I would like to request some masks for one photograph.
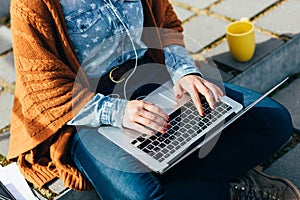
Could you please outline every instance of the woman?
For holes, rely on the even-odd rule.
[[[61,178],[68,187],[78,190],[85,190],[94,187],[100,197],[106,199],[176,199],[187,198],[220,199],[239,198],[252,196],[264,198],[268,196],[282,198],[299,198],[299,193],[293,185],[284,179],[276,178],[272,179],[256,171],[249,170],[267,158],[286,142],[292,131],[290,116],[283,107],[270,99],[265,99],[235,124],[224,131],[216,146],[209,155],[202,159],[193,154],[163,175],[147,172],[134,173],[128,169],[144,167],[129,155],[99,134],[97,130],[99,126],[108,125],[136,130],[146,134],[165,133],[169,127],[169,117],[163,110],[154,104],[138,99],[151,91],[154,87],[140,87],[136,90],[135,85],[127,84],[139,69],[136,64],[159,63],[164,65],[159,70],[167,69],[175,85],[174,90],[177,98],[181,98],[184,93],[189,93],[200,115],[204,115],[198,93],[204,95],[212,109],[224,93],[214,84],[204,79],[184,48],[181,23],[167,0],[156,1],[152,0],[105,0],[101,1],[89,0],[44,0],[40,1],[24,0],[12,0],[11,5],[12,32],[17,75],[14,106],[11,121],[11,133],[9,159],[17,159],[20,168],[27,180],[40,187],[57,177]],[[238,87],[227,84],[226,89],[228,95],[245,105],[260,94]],[[142,80],[149,79],[159,83],[166,80],[166,76],[159,76],[148,66],[149,73],[142,70]],[[122,98],[115,98],[115,85],[124,89],[124,93],[119,94]]]

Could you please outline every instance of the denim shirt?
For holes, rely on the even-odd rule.
[[[130,59],[141,58],[147,50],[147,46],[141,40],[143,25],[143,10],[141,0],[60,0],[69,35],[76,55],[82,67],[88,78],[98,78],[107,73],[113,68],[125,62]],[[97,127],[106,124],[122,128],[122,122],[127,100],[115,98],[97,93],[67,125],[83,125]],[[171,45],[164,48],[165,58],[165,63],[174,83],[176,83],[182,76],[192,73],[200,73],[193,60],[184,47],[176,45]],[[125,32],[127,28],[129,33]],[[136,51],[135,55],[134,47]]]

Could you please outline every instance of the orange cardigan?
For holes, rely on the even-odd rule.
[[[66,28],[59,0],[11,0],[11,25],[16,73],[16,84],[14,104],[11,119],[11,134],[8,158],[12,160],[17,159],[20,170],[27,180],[39,187],[43,187],[47,183],[55,178],[61,178],[66,186],[78,190],[84,190],[92,188],[90,184],[75,166],[70,156],[70,146],[69,142],[76,128],[66,125],[94,95],[90,88],[87,78],[82,70],[73,50]],[[156,61],[162,63],[164,59],[161,49],[165,46],[172,44],[183,45],[181,24],[168,0],[144,0],[143,5],[145,19],[144,27],[157,27],[151,33],[144,31],[143,41],[152,47],[154,42],[159,46],[158,50],[149,50],[149,55]],[[169,30],[176,30],[175,34]],[[163,30],[157,28],[168,28]]]

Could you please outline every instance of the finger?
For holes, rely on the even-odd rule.
[[[214,109],[215,107],[215,103],[214,96],[209,88],[202,84],[196,84],[197,91],[203,95],[211,108]]]
[[[193,89],[192,89],[187,92],[189,93],[192,100],[198,111],[201,116],[204,116],[204,112],[201,101],[199,95],[198,91],[194,86]]]
[[[136,118],[134,122],[145,126],[149,128],[158,132],[164,133],[168,130],[166,128],[161,126],[157,124],[153,121],[149,119],[142,116],[140,116]]]
[[[184,92],[185,92],[180,83],[177,83],[173,88],[176,98],[179,99],[181,98]]]
[[[217,88],[218,93],[220,96],[224,96],[225,95],[223,91],[217,86],[215,85],[216,90]]]
[[[199,97],[199,92],[197,88],[195,86],[195,82],[192,83],[184,82],[182,84],[183,89],[184,87],[185,89],[189,94],[200,115],[203,116],[204,116],[204,112],[201,101]],[[201,81],[199,84],[200,85],[202,85]]]
[[[134,122],[130,128],[135,130],[143,134],[152,135],[154,134],[154,131],[149,129],[146,127],[138,123]]]
[[[208,82],[207,82],[205,83],[204,83],[210,90],[211,91],[216,102],[219,102],[220,101],[219,97],[222,96],[224,96],[224,93],[223,92],[219,87],[212,83]]]
[[[145,101],[144,108],[144,109],[153,113],[160,116],[161,117],[166,121],[168,121],[169,120],[169,116],[168,115],[164,110],[157,106],[151,103],[152,104],[150,104],[146,102]]]
[[[150,111],[144,110],[140,112],[140,115],[145,118],[150,119],[152,122],[157,124],[157,126],[160,126],[162,128],[166,128],[168,127],[168,123],[160,116]]]

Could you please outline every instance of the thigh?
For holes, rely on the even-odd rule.
[[[149,170],[130,155],[109,141],[98,133],[96,129],[83,129],[76,134],[72,143],[72,155],[75,162],[80,171],[90,180],[98,194],[103,199],[122,199],[138,200],[163,199],[167,200],[186,199],[192,199],[198,196],[204,199],[219,200],[227,198],[228,185],[226,182],[214,181],[208,181],[202,180],[196,177],[190,179],[184,178],[185,171],[180,170],[176,170],[173,179],[164,179],[162,175],[145,171]]]
[[[81,129],[75,136],[72,143],[72,156],[77,166],[91,182],[100,197],[104,199],[160,199],[164,197],[164,192],[157,178],[144,166],[138,161],[127,153],[98,133],[97,129]]]

